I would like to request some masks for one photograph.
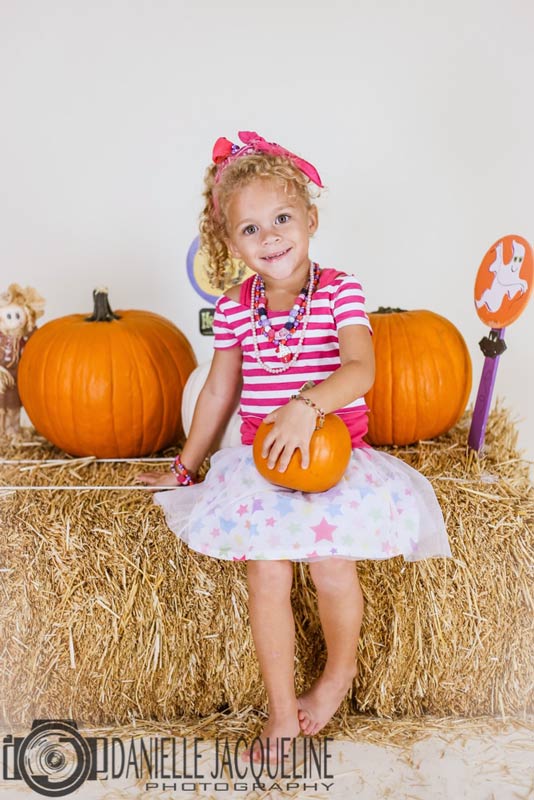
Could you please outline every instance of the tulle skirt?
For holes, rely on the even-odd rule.
[[[308,493],[275,486],[262,477],[255,467],[250,444],[224,448],[214,454],[205,480],[200,484],[154,493],[154,499],[163,509],[168,527],[195,551],[215,558],[227,560],[272,560],[311,561],[333,557],[352,559],[384,559],[402,555],[407,562],[433,557],[452,557],[443,516],[432,486],[426,478],[401,460],[387,453],[367,447],[354,449],[342,480],[330,490],[320,493]]]

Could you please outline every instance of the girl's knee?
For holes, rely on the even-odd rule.
[[[321,561],[311,562],[309,566],[311,576],[317,590],[319,593],[344,594],[349,590],[356,588],[361,591],[355,562],[347,559],[326,559]]]
[[[249,593],[265,595],[267,599],[284,594],[290,595],[293,579],[293,564],[289,561],[247,561],[247,578]]]

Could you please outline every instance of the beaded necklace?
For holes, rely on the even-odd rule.
[[[320,269],[317,263],[311,262],[308,280],[306,286],[302,289],[289,313],[287,321],[279,331],[274,331],[269,321],[268,315],[264,281],[257,273],[253,280],[251,292],[251,320],[254,354],[255,359],[263,369],[272,374],[277,374],[287,371],[298,358],[302,349],[311,309],[311,298],[319,282]],[[272,367],[264,363],[260,355],[258,340],[258,331],[264,335],[271,343],[278,342],[276,353],[283,365],[276,367]],[[295,334],[302,320],[302,325],[298,342],[294,352],[288,345],[288,340]]]

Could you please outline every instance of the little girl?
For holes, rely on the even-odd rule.
[[[363,600],[355,560],[391,558],[400,554],[409,561],[451,554],[440,507],[429,481],[402,461],[363,442],[367,427],[367,408],[363,398],[375,379],[372,331],[365,309],[362,288],[355,276],[309,261],[309,241],[318,227],[318,213],[310,194],[310,182],[323,186],[314,166],[252,132],[239,132],[242,146],[218,138],[205,182],[205,206],[201,216],[201,237],[217,282],[222,283],[229,257],[241,258],[255,274],[217,299],[214,318],[215,350],[210,373],[199,396],[187,442],[168,473],[142,473],[137,479],[149,485],[187,487],[155,494],[171,529],[195,551],[215,558],[246,562],[251,629],[269,702],[269,717],[260,737],[263,746],[274,751],[280,738],[317,734],[333,716],[355,678],[357,648],[363,612]],[[350,463],[340,483],[324,493],[306,493],[278,487],[265,480],[254,467],[251,445],[260,422],[273,423],[262,450],[270,465],[284,472],[294,451],[299,449],[303,468],[309,466],[309,442],[325,413],[338,413],[350,431],[353,448]],[[318,594],[318,609],[327,650],[325,670],[308,691],[296,698],[294,683],[294,621],[290,599],[294,561],[306,561]],[[215,451],[205,481],[195,484],[195,474],[234,412],[240,396],[241,445]],[[245,757],[256,760],[258,754],[250,749]]]

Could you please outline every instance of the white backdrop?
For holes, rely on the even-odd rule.
[[[431,309],[450,318],[464,334],[473,358],[475,392],[484,359],[476,343],[487,332],[475,313],[472,296],[475,274],[486,249],[503,234],[516,233],[534,242],[532,188],[534,184],[534,111],[532,105],[534,6],[522,0],[499,3],[476,0],[423,1],[337,0],[314,7],[310,2],[173,2],[169,0],[46,0],[2,0],[0,7],[0,75],[2,106],[0,133],[0,251],[1,291],[12,281],[35,286],[47,299],[46,320],[65,314],[90,311],[93,287],[107,284],[113,308],[146,308],[171,318],[190,339],[200,361],[209,357],[213,340],[198,333],[198,309],[206,304],[188,284],[184,256],[197,230],[203,174],[216,136],[234,137],[238,129],[255,130],[316,164],[327,187],[319,200],[320,226],[311,254],[323,264],[358,274],[367,293],[369,311],[381,305]],[[521,447],[534,459],[532,347],[534,302],[507,333],[508,350],[501,360],[496,391],[518,419]]]

